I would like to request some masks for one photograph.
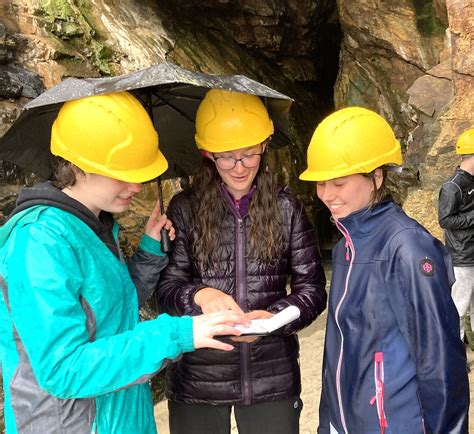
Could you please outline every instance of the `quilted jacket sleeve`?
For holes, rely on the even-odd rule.
[[[327,296],[325,288],[326,281],[319,250],[314,233],[303,206],[299,200],[291,198],[290,203],[293,208],[291,220],[290,235],[290,282],[291,293],[273,304],[267,310],[274,312],[278,312],[290,305],[296,305],[300,310],[301,314],[299,320],[292,322],[283,328],[279,333],[291,334],[309,325],[326,308]]]
[[[454,280],[451,262],[447,251],[439,242],[422,229],[407,229],[395,236],[391,243],[391,262],[387,286],[398,290],[389,291],[389,300],[396,317],[396,321],[406,340],[412,357],[416,364],[420,400],[428,433],[456,433],[467,432],[467,411],[469,404],[469,387],[467,377],[465,349],[459,338],[459,321],[456,309],[451,298],[450,288]]]
[[[177,195],[171,201],[167,211],[168,216],[173,223],[176,233],[169,264],[163,272],[160,279],[157,289],[157,298],[160,310],[175,315],[197,315],[202,313],[201,308],[194,303],[194,295],[198,290],[207,286],[195,278],[193,270],[192,257],[189,247],[187,237],[187,224],[185,216],[190,215],[190,211],[185,209],[189,204],[183,199],[181,195]]]

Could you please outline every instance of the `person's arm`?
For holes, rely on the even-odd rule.
[[[113,336],[99,338],[91,342],[86,325],[86,316],[81,304],[81,290],[83,281],[81,265],[77,256],[77,251],[62,234],[43,225],[31,225],[17,230],[11,243],[12,248],[7,257],[8,285],[7,291],[11,318],[25,348],[39,385],[51,395],[64,399],[74,397],[78,398],[94,396],[110,392],[139,383],[144,383],[160,369],[165,360],[175,358],[184,352],[193,351],[193,322],[191,317],[175,318],[163,315],[154,320],[140,323],[131,330]]]
[[[441,188],[439,197],[438,214],[438,219],[440,226],[444,229],[452,229],[456,230],[473,228],[474,224],[474,213],[463,213],[459,211],[460,206],[462,202],[462,194],[460,189],[454,182],[446,182]]]
[[[396,317],[397,324],[406,340],[411,356],[416,364],[419,395],[426,427],[428,433],[456,433],[467,432],[467,415],[469,403],[469,387],[467,379],[466,358],[464,346],[459,337],[459,318],[451,296],[450,289],[454,279],[449,254],[440,242],[421,229],[408,229],[395,236],[390,245],[390,265],[387,277],[387,283],[389,300]]]
[[[188,233],[190,222],[184,217],[185,207],[189,206],[187,202],[178,194],[171,201],[168,208],[168,216],[172,220],[176,233],[176,237],[174,241],[169,264],[162,273],[156,290],[158,303],[161,311],[166,312],[172,315],[197,315],[202,313],[201,308],[195,303],[194,298],[196,292],[203,288],[208,287],[195,274],[193,264],[193,257],[188,238]],[[191,210],[187,210],[189,216]]]
[[[275,313],[291,305],[298,307],[300,311],[300,318],[285,326],[279,333],[287,334],[294,333],[310,324],[326,308],[327,296],[325,288],[326,281],[319,251],[313,229],[308,219],[302,203],[295,199],[295,208],[292,216],[290,238],[289,243],[291,257],[289,258],[291,283],[290,282],[291,293],[282,299],[274,303],[266,309],[270,312]]]
[[[168,263],[168,255],[161,250],[161,231],[164,227],[169,233],[170,239],[174,241],[175,235],[175,231],[170,221],[165,214],[162,215],[159,201],[157,201],[152,211],[145,227],[145,232],[141,239],[139,246],[128,262],[128,268],[137,290],[139,305],[141,308],[153,293],[159,280],[161,271],[165,268]]]
[[[161,251],[161,245],[160,241],[156,240],[145,234],[144,234],[137,249],[128,262],[128,268],[133,281],[137,289],[139,307],[143,306],[155,290],[162,271],[168,265],[168,256]]]
[[[215,335],[240,335],[232,324],[246,322],[244,317],[233,312],[221,312],[195,317],[171,317],[164,314],[153,320],[141,322],[130,330],[113,335],[114,324],[107,324],[107,315],[90,307],[97,319],[100,315],[101,327],[110,327],[111,335],[91,340],[87,326],[88,321],[82,304],[83,272],[90,272],[90,266],[82,269],[77,249],[59,232],[42,225],[33,225],[17,230],[7,256],[6,264],[8,286],[2,288],[7,303],[9,315],[25,349],[39,386],[53,396],[63,399],[92,397],[147,382],[167,361],[175,359],[181,354],[200,348],[212,348],[227,351],[233,350],[233,346],[215,339]],[[102,286],[98,282],[96,290],[100,291]]]

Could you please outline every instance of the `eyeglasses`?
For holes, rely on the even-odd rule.
[[[214,160],[217,166],[221,169],[226,170],[230,170],[235,168],[236,164],[240,161],[244,168],[254,168],[258,166],[261,160],[263,153],[257,153],[253,154],[246,155],[238,159],[231,157],[218,157],[214,156]]]

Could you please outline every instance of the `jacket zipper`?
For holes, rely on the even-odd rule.
[[[347,424],[346,423],[342,399],[341,376],[342,365],[344,353],[344,336],[339,320],[339,313],[348,291],[349,285],[349,281],[355,257],[355,248],[348,231],[339,221],[335,220],[336,225],[345,238],[346,240],[345,249],[346,247],[346,253],[345,257],[346,261],[350,261],[349,267],[345,281],[344,291],[335,310],[335,320],[341,339],[339,354],[336,372],[336,386],[339,411],[342,426],[345,434],[348,434]]]
[[[370,400],[370,404],[373,405],[376,403],[380,429],[380,433],[384,434],[385,430],[388,426],[384,408],[384,377],[383,352],[376,352],[374,358],[374,370],[375,392],[375,396]]]
[[[236,280],[237,304],[245,311],[246,309],[246,302],[245,267],[244,230],[243,219],[237,217],[238,228],[237,226],[236,249]],[[249,343],[240,343],[241,359],[241,376],[243,399],[243,405],[249,405],[251,401],[251,385],[249,379],[250,375],[250,360]]]

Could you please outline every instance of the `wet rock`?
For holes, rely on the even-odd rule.
[[[409,98],[408,103],[418,110],[431,117],[438,115],[443,112],[452,99],[454,94],[454,86],[451,80],[444,78],[440,78],[429,75],[424,75],[416,80],[412,86],[407,91]]]
[[[44,91],[42,80],[36,73],[29,71],[19,66],[13,65],[0,65],[0,98],[8,98],[17,99],[23,96],[32,99],[38,96],[42,92]]]

